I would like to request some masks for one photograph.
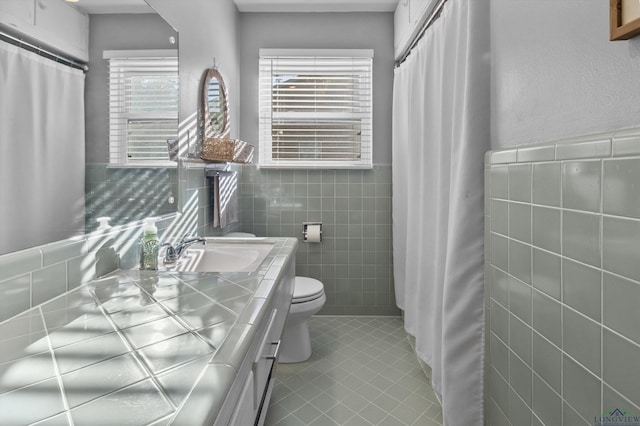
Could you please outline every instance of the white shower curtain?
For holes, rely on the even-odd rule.
[[[428,30],[409,56],[395,71],[393,106],[393,217],[394,275],[397,305],[404,311],[405,328],[416,340],[416,352],[432,369],[433,386],[442,402],[445,425],[483,425],[483,155],[489,148],[489,14],[488,1],[466,0],[448,0],[441,15]]]
[[[80,71],[47,59],[8,43],[0,42],[0,254],[66,238],[84,231],[84,74]]]

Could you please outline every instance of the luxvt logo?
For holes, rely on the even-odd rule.
[[[607,411],[598,417],[594,417],[594,426],[640,426],[640,416],[630,413],[626,409],[614,408]]]

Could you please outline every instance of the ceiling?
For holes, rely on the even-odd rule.
[[[390,12],[395,10],[398,0],[234,0],[240,12]],[[78,0],[73,6],[88,14],[121,13],[149,13],[154,12],[144,0]]]
[[[395,10],[398,0],[234,0],[238,8],[242,12],[355,12],[390,12]]]

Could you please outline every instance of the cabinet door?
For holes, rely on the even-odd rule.
[[[81,61],[88,61],[88,16],[81,13],[65,2],[61,0],[0,0],[0,23],[15,30],[28,39],[33,39],[40,46],[59,51]]]
[[[36,26],[38,38],[55,48],[83,61],[88,61],[88,17],[62,1],[36,0]]]
[[[412,25],[421,25],[426,17],[427,8],[431,6],[436,1],[430,0],[410,0],[409,11],[409,15],[410,21]]]
[[[394,33],[394,48],[395,58],[398,59],[420,32],[429,14],[436,5],[439,0],[399,0],[394,16],[394,22],[395,26]]]
[[[260,344],[258,353],[253,364],[253,369],[255,376],[255,408],[259,411],[265,407],[261,406],[265,403],[268,407],[268,400],[266,400],[265,395],[272,372],[275,367],[274,352],[276,348],[275,342],[271,340],[273,327],[277,312],[277,309],[273,309],[263,339]]]
[[[35,24],[35,4],[34,0],[0,0],[0,23],[4,24],[19,31],[24,32],[32,31]]]
[[[396,56],[402,48],[408,37],[410,30],[409,0],[399,0],[399,1],[394,14],[394,48]]]
[[[253,372],[250,371],[233,413],[233,414],[229,423],[230,426],[242,426],[253,425],[255,422],[254,399],[254,381]]]

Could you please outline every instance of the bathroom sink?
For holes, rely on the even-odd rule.
[[[195,244],[187,249],[175,265],[162,265],[161,270],[181,272],[250,272],[255,271],[273,248],[273,244],[269,243],[230,243],[214,242],[209,240],[204,244]]]

